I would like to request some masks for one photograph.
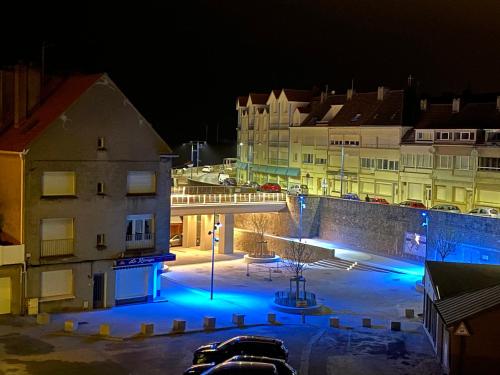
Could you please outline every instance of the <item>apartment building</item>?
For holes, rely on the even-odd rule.
[[[76,75],[58,81],[49,93],[41,96],[39,76],[26,77],[27,69],[16,67],[15,71],[3,71],[2,92],[15,98],[0,108],[0,116],[3,120],[0,136],[0,165],[3,181],[0,185],[0,212],[2,216],[2,239],[13,245],[22,245],[24,252],[22,258],[26,271],[10,281],[10,291],[5,286],[0,292],[14,301],[12,313],[29,306],[30,312],[104,308],[128,302],[147,301],[157,298],[160,288],[159,276],[164,262],[176,258],[169,252],[170,188],[171,150],[106,74]],[[36,99],[31,107],[26,105],[30,96]]]
[[[337,196],[350,192],[359,194],[361,198],[379,196],[395,203],[408,199],[420,200],[429,207],[441,203],[454,203],[464,211],[479,206],[500,207],[500,150],[497,146],[500,142],[500,100],[478,103],[457,99],[445,104],[429,104],[424,99],[419,103],[411,80],[405,90],[391,90],[380,86],[375,92],[360,93],[350,90],[344,95],[324,92],[317,96],[303,93],[300,100],[291,101],[286,90],[270,92],[266,102],[265,95],[251,94],[260,101],[257,107],[249,97],[240,97],[237,102],[240,181],[279,182],[284,188],[296,182],[307,185],[310,193]],[[255,140],[261,149],[256,152]],[[284,159],[288,151],[288,160]]]

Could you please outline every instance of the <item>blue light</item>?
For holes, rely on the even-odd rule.
[[[427,214],[426,212],[422,212],[421,214],[424,218],[425,216],[426,218]]]

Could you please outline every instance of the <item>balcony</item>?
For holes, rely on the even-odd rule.
[[[281,165],[288,166],[288,159],[281,159],[273,158],[269,158],[269,164],[273,165],[277,165],[279,166]]]
[[[155,242],[154,233],[145,233],[147,234],[139,233],[134,234],[126,235],[126,250],[135,249],[149,249],[154,248]]]
[[[72,255],[74,252],[74,238],[68,239],[43,240],[41,240],[41,252],[40,257],[48,257],[59,256]]]
[[[0,245],[0,266],[14,264],[22,264],[24,261],[25,248],[24,244],[20,245],[12,245]]]
[[[281,147],[283,148],[288,147],[288,141],[276,141],[272,140],[274,141],[269,141],[268,144],[271,147]]]

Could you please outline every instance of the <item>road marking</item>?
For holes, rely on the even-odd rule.
[[[326,329],[322,329],[324,330],[321,330],[309,340],[304,349],[302,352],[301,359],[300,369],[299,373],[302,375],[308,375],[309,365],[309,360],[313,344],[322,336],[323,336],[326,331]]]

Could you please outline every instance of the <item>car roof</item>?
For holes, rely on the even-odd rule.
[[[270,373],[267,371],[272,371],[275,373],[277,369],[274,365],[270,363],[256,362],[237,361],[235,362],[225,362],[218,364],[202,374],[210,374],[217,371],[217,369],[222,368],[227,369],[252,368],[260,370],[260,371],[267,370],[266,373]]]
[[[264,356],[244,355],[238,355],[234,356],[226,361],[252,361],[256,362],[273,363],[286,363],[286,361],[282,359]]]
[[[282,340],[276,338],[263,336],[251,335],[239,335],[241,336],[236,336],[225,341],[226,342],[236,340],[234,341],[238,341],[242,342],[244,341],[261,342],[278,343],[282,343]]]

